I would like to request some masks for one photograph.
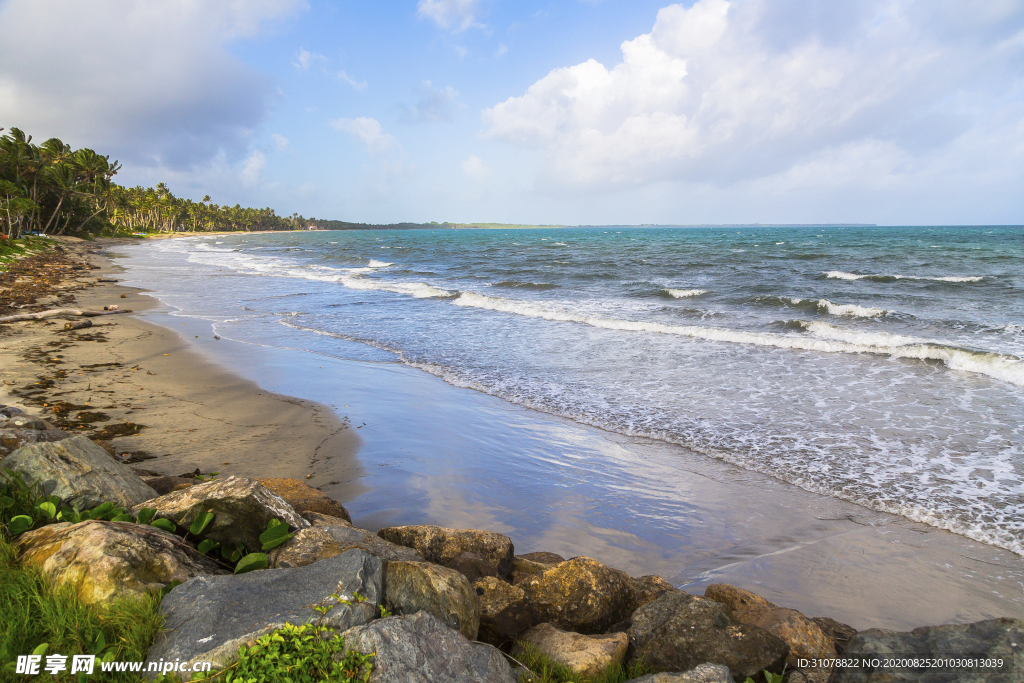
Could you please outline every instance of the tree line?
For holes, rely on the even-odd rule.
[[[177,197],[161,182],[155,188],[123,187],[112,181],[122,166],[89,148],[75,149],[55,137],[37,145],[20,129],[13,127],[0,137],[0,231],[7,240],[31,233],[46,234],[166,232],[288,230],[306,228],[310,221],[298,215],[278,216],[272,208],[252,208],[214,204],[208,195],[198,202]]]

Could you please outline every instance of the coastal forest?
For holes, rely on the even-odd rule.
[[[75,149],[55,137],[38,144],[21,129],[13,127],[0,136],[0,231],[7,240],[30,234],[56,235],[88,233],[121,234],[161,232],[251,231],[305,229],[313,220],[298,215],[280,216],[271,208],[252,208],[214,204],[208,195],[200,201],[177,197],[162,182],[154,188],[125,187],[112,182],[122,165],[89,148]]]

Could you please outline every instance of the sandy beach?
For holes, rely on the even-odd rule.
[[[119,454],[134,453],[145,459],[135,465],[164,475],[195,471],[303,479],[314,485],[329,484],[340,498],[357,493],[358,468],[352,463],[359,438],[329,409],[308,401],[270,393],[190,351],[181,334],[149,323],[132,314],[93,318],[95,325],[84,330],[64,331],[64,319],[12,323],[0,327],[0,366],[4,367],[0,403],[15,405],[98,439],[108,437]],[[69,254],[99,268],[74,272],[75,277],[63,281],[76,306],[95,311],[112,304],[141,313],[160,304],[137,289],[97,280],[116,280],[119,269],[97,254],[100,244],[67,240]]]
[[[696,594],[709,584],[725,582],[754,590],[778,604],[841,620],[859,629],[877,627],[908,629],[927,624],[960,623],[998,616],[1024,616],[1021,561],[1017,555],[928,526],[803,491],[782,482],[666,444],[616,435],[522,408],[470,390],[451,387],[435,377],[406,366],[353,362],[297,350],[214,339],[207,321],[167,314],[168,308],[139,289],[96,279],[119,279],[123,268],[97,252],[108,250],[116,257],[120,242],[72,243],[97,269],[77,272],[71,282],[76,305],[94,310],[114,304],[137,313],[96,318],[94,328],[65,333],[62,320],[16,323],[0,327],[4,387],[0,402],[18,405],[96,436],[127,423],[141,426],[111,440],[117,452],[154,456],[135,465],[165,475],[194,471],[302,479],[346,505],[358,526],[374,530],[389,525],[430,523],[455,528],[482,528],[510,535],[519,552],[545,551],[593,557],[635,575],[655,573]],[[633,516],[632,500],[639,495],[663,499],[665,522]],[[73,405],[55,416],[52,406]],[[552,452],[571,454],[560,461]]]

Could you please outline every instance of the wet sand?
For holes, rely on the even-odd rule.
[[[690,592],[701,593],[709,583],[728,582],[754,591],[777,603],[816,616],[828,616],[861,628],[880,627],[904,630],[926,625],[969,622],[999,616],[1024,617],[1024,560],[1015,554],[932,527],[817,494],[666,443],[626,437],[513,405],[472,390],[454,387],[429,374],[399,363],[344,360],[345,340],[290,336],[282,348],[212,336],[225,325],[223,301],[208,313],[203,301],[187,301],[177,294],[175,302],[189,309],[152,309],[146,319],[185,333],[185,338],[198,352],[258,383],[265,390],[310,399],[329,406],[351,423],[361,439],[357,457],[363,471],[361,496],[342,496],[330,487],[323,489],[344,503],[357,526],[374,530],[390,525],[419,524],[486,529],[510,535],[518,552],[549,551],[568,557],[584,554],[635,575],[658,574]]]
[[[62,427],[112,442],[118,454],[135,453],[146,459],[133,465],[164,474],[178,474],[199,468],[202,472],[302,479],[315,486],[337,480],[334,489],[347,495],[357,495],[359,471],[353,456],[359,437],[328,408],[308,401],[271,393],[190,350],[181,333],[147,323],[138,314],[161,304],[137,290],[114,283],[97,283],[97,279],[116,279],[120,269],[91,251],[101,245],[70,241],[68,245],[100,269],[76,272],[67,282],[75,306],[95,311],[114,304],[137,313],[93,318],[94,327],[68,332],[63,330],[64,318],[0,325],[1,404],[14,405],[39,414]]]
[[[655,573],[696,594],[709,583],[726,582],[756,591],[778,604],[841,620],[859,629],[878,627],[901,629],[1003,616],[1024,617],[1024,563],[1019,556],[937,529],[819,495],[668,444],[614,434],[508,404],[400,364],[349,361],[297,348],[276,348],[215,338],[210,318],[169,308],[136,288],[103,283],[75,293],[79,305],[91,308],[116,303],[137,313],[97,319],[92,329],[63,334],[62,322],[19,323],[0,333],[1,403],[16,403],[34,412],[61,400],[107,414],[111,420],[93,425],[144,424],[139,434],[113,438],[118,452],[145,451],[157,457],[137,465],[168,475],[199,469],[230,474],[303,478],[346,505],[358,526],[374,530],[388,525],[433,523],[444,526],[482,528],[509,534],[519,552],[547,550],[567,556],[586,555],[636,575]],[[80,278],[123,277],[118,264],[90,255],[103,268]],[[41,377],[54,384],[30,401],[24,396]]]

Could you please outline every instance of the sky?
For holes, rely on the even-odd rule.
[[[676,4],[638,0],[390,0],[379,2],[289,0],[0,0],[0,127],[20,127],[40,141],[52,136],[105,153],[124,164],[116,182],[127,185],[167,183],[176,195],[271,208],[280,213],[371,223],[444,221],[555,224],[840,223],[915,224],[1024,224],[1024,0],[689,0]]]

